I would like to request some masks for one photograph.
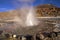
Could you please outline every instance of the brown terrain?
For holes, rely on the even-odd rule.
[[[42,17],[55,17],[60,16],[60,8],[57,7],[53,5],[49,4],[44,4],[46,5],[40,5],[36,7],[37,15],[37,16]]]
[[[10,19],[15,17],[16,15],[16,11],[14,10],[10,10],[12,11],[4,12],[0,12],[0,19]]]

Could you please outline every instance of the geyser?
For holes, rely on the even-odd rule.
[[[18,10],[20,10],[20,11],[18,11],[18,14],[20,14],[20,17],[18,17],[17,23],[19,23],[22,27],[35,26],[35,25],[38,25],[38,20],[36,19],[35,15],[36,14],[32,3],[33,3],[33,0],[17,0],[16,4],[17,3],[18,6],[20,5],[20,7],[19,8],[17,7]],[[20,4],[18,2],[20,2]],[[16,17],[15,19],[17,19]],[[21,5],[20,4],[21,4]],[[19,21],[20,20],[20,21]]]
[[[31,8],[27,14],[26,21],[26,26],[33,26],[38,24],[37,21],[37,19],[35,17],[35,13],[33,8]]]

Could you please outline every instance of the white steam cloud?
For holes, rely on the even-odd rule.
[[[20,25],[27,27],[25,26],[33,26],[38,24],[36,19],[35,16],[35,12],[33,7],[32,4],[34,1],[35,0],[16,0],[18,1],[22,4],[20,8],[17,8],[21,10],[19,11],[18,11],[20,15],[20,19],[18,19],[22,21],[20,22],[19,20],[20,24]],[[17,5],[18,5],[18,4],[17,3]],[[17,18],[16,17],[16,19],[17,19]],[[22,24],[21,25],[21,23],[22,23]]]

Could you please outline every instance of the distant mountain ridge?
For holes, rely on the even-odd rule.
[[[60,16],[60,8],[57,7],[53,5],[49,4],[45,4],[43,5],[39,5],[35,7],[36,9],[37,16],[42,17],[55,17]]]
[[[48,8],[57,7],[55,5],[49,4],[44,4],[42,5],[38,5],[37,8]]]

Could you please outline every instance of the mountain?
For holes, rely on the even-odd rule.
[[[53,5],[49,4],[45,4],[43,5],[39,5],[35,7],[36,11],[37,14],[35,14],[39,17],[55,17],[60,16],[60,8],[57,7]]]
[[[6,19],[4,20],[9,19],[13,19],[16,15],[16,10],[11,10],[7,12],[0,12],[0,20],[2,19]]]

